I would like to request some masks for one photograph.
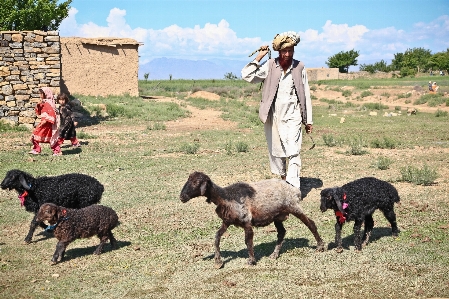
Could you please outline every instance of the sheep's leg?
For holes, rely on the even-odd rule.
[[[245,243],[247,246],[248,251],[249,255],[249,258],[247,262],[250,265],[255,265],[256,263],[255,257],[254,256],[254,252],[253,239],[254,233],[251,225],[249,224],[248,224],[244,227],[245,235]]]
[[[361,232],[361,228],[363,221],[362,221],[358,219],[354,221],[356,222],[355,223],[353,228],[354,238],[355,251],[359,251],[362,249]]]
[[[99,234],[97,235],[100,240],[100,244],[99,245],[95,251],[94,254],[96,255],[100,255],[103,251],[104,246],[108,239],[108,234],[105,235]]]
[[[283,242],[286,232],[282,222],[280,221],[274,221],[274,224],[277,230],[277,239],[278,237],[277,243],[273,252],[270,257],[270,258],[277,259],[279,255]]]
[[[374,221],[372,215],[367,215],[366,217],[365,215],[365,220],[364,225],[365,227],[362,239],[362,247],[364,247],[367,245],[368,245],[371,232],[374,226]]]
[[[341,233],[343,224],[340,223],[337,216],[337,221],[335,225],[335,242],[337,246],[336,250],[339,254],[340,253],[343,251],[342,242]]]
[[[390,222],[392,229],[392,235],[395,237],[397,237],[399,232],[398,225],[397,227],[396,217],[395,213],[393,209],[386,211],[382,211],[387,220]]]
[[[30,228],[28,233],[24,240],[26,244],[27,244],[31,243],[32,237],[34,233],[37,226],[41,223],[43,226],[44,224],[40,222],[36,221],[37,215],[35,214],[30,224]]]
[[[312,233],[315,238],[316,242],[317,242],[317,246],[316,250],[319,251],[324,251],[324,245],[325,245],[319,234],[317,230],[317,228],[313,220],[307,217],[304,213],[300,212],[296,212],[292,214],[294,215],[302,221],[309,229]]]
[[[108,237],[110,241],[111,246],[113,249],[117,248],[117,242],[113,235],[112,231],[109,231],[108,233]]]
[[[61,261],[64,256],[67,245],[68,247],[69,242],[67,242],[59,241],[56,246],[56,249],[52,259],[52,264],[56,264],[57,262]]]
[[[220,241],[222,236],[226,231],[229,225],[228,225],[224,222],[223,222],[221,227],[220,228],[217,232],[215,238],[215,256],[214,258],[215,262],[215,266],[217,269],[222,267],[223,264],[220,253]]]

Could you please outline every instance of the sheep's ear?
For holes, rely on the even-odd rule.
[[[338,188],[335,188],[333,193],[333,197],[338,209],[341,213],[346,214],[343,209],[342,206],[341,202],[342,198],[340,195],[341,192],[338,191],[342,191]]]
[[[206,181],[202,183],[200,187],[201,196],[204,196],[206,191],[207,185],[208,182]]]
[[[19,176],[19,180],[22,186],[27,190],[31,189],[30,188],[30,187],[26,181],[23,175],[22,174]]]

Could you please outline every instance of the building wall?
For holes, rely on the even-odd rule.
[[[138,96],[138,44],[135,40],[131,39],[93,38],[69,38],[61,37],[61,59],[63,79],[61,83],[61,89],[70,94],[93,95],[98,96],[119,95],[128,94],[132,96]]]
[[[60,51],[60,39],[57,31],[44,32],[42,31],[0,31],[0,119],[8,122],[12,124],[24,124],[30,127],[34,125],[36,118],[34,107],[39,100],[39,95],[38,88],[46,86],[51,87],[55,92],[59,92],[59,88],[61,76]]]
[[[307,70],[308,81],[330,80],[335,79],[339,79],[339,69],[337,68],[306,68]]]

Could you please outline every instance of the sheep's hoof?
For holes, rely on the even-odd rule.
[[[319,243],[317,246],[316,251],[320,252],[324,252],[325,250],[325,243],[323,242],[324,243]]]
[[[277,252],[273,252],[270,256],[271,259],[277,259],[279,257],[279,253]]]
[[[31,240],[25,239],[24,242],[25,245],[27,245],[31,243]]]
[[[337,249],[336,247],[336,252],[338,253],[342,253],[343,252],[343,248],[342,247],[338,247]]]
[[[248,259],[247,262],[248,265],[252,266],[256,265],[256,261],[252,259]]]
[[[215,270],[216,269],[219,269],[223,267],[224,263],[221,261],[216,261],[214,265]]]
[[[56,261],[53,261],[52,259],[51,264],[51,265],[55,265],[59,262]]]

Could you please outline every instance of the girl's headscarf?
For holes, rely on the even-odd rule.
[[[38,89],[43,92],[45,95],[45,99],[42,101],[49,103],[54,110],[56,110],[56,108],[53,93],[51,89],[52,88],[46,87],[42,87]]]

